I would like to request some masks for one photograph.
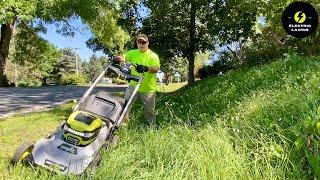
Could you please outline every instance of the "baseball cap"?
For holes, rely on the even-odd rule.
[[[142,40],[148,42],[148,38],[147,35],[143,34],[139,34],[137,37],[137,40]]]

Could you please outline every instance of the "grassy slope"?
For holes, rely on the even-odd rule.
[[[167,84],[169,85],[162,84],[159,86],[158,84],[157,89],[158,92],[167,93],[173,92],[177,90],[186,85],[187,85],[187,82],[183,82],[181,83],[177,83]]]
[[[102,166],[96,171],[95,178],[120,179],[128,179],[133,177],[137,179],[165,178],[172,179],[217,178],[230,179],[246,179],[250,177],[258,179],[308,178],[318,176],[319,160],[318,132],[316,127],[319,117],[317,112],[320,101],[319,95],[320,75],[320,57],[312,58],[303,58],[292,56],[266,66],[232,72],[220,77],[215,77],[202,81],[193,87],[170,94],[159,94],[157,104],[158,114],[157,119],[161,125],[159,129],[150,128],[143,122],[141,105],[137,104],[129,128],[121,129],[116,133],[122,138],[115,150],[103,151],[103,159]],[[67,116],[69,105],[51,112],[10,119],[4,122],[0,122],[0,141],[1,147],[0,177],[11,178],[34,178],[39,173],[29,168],[21,167],[15,168],[7,167],[8,161],[14,149],[27,140],[34,141],[56,127],[63,116]],[[42,171],[41,177],[45,178],[51,174]]]

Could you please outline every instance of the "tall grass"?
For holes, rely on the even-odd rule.
[[[251,175],[256,175],[265,178],[310,178],[319,176],[320,158],[319,153],[319,130],[316,125],[319,120],[318,108],[320,104],[319,92],[320,82],[320,57],[306,58],[291,55],[286,58],[266,66],[240,70],[228,74],[222,77],[208,79],[191,88],[187,89],[183,93],[164,97],[160,100],[161,108],[168,111],[160,111],[161,124],[180,124],[188,124],[190,129],[201,129],[208,124],[221,127],[227,130],[235,146],[245,150]]]
[[[127,131],[120,142],[119,147],[112,152],[104,152],[103,168],[99,168],[96,174],[97,177],[105,177],[108,179],[127,179],[131,178],[144,179],[183,179],[212,178],[219,178],[226,177],[227,179],[244,178],[247,174],[247,169],[245,168],[245,159],[235,151],[225,130],[218,128],[208,127],[203,130],[196,131],[192,130],[187,127],[177,126],[172,126],[160,130],[150,129],[144,129]]]
[[[120,141],[115,149],[102,150],[103,158],[101,167],[96,170],[92,178],[105,179],[268,179],[307,179],[320,177],[319,165],[320,159],[319,150],[320,118],[320,97],[320,57],[304,58],[293,55],[287,57],[269,65],[247,69],[238,70],[219,77],[214,77],[201,81],[194,86],[168,94],[158,94],[157,103],[157,120],[160,124],[159,128],[149,127],[143,119],[143,111],[140,103],[136,103],[129,127],[120,129],[117,133],[120,137]],[[47,113],[13,118],[0,123],[1,160],[0,164],[1,174],[3,178],[65,178],[58,175],[53,175],[46,171],[30,169],[22,166],[17,168],[8,167],[8,159],[12,156],[14,149],[27,140],[36,140],[57,127],[61,120],[70,113],[70,106],[66,106]]]

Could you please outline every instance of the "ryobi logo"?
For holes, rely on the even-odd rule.
[[[45,160],[44,164],[49,167],[54,169],[57,168],[61,171],[63,172],[68,168],[65,166],[50,160],[46,159]]]
[[[67,144],[63,144],[65,143],[61,144],[62,145],[58,146],[58,149],[62,150],[69,153],[77,155],[77,148],[71,146]]]

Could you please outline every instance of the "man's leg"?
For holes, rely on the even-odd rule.
[[[144,107],[144,114],[145,118],[150,124],[154,124],[156,123],[155,106],[156,93],[140,93],[139,95],[141,100]]]
[[[125,92],[125,97],[123,98],[127,101],[125,102],[128,102],[133,93],[134,89],[134,87],[130,85],[129,85]],[[124,120],[123,122],[126,123],[130,122],[129,121],[129,117],[131,113],[130,114],[132,107],[132,106],[134,102],[137,98],[137,93],[136,95],[133,100],[133,101],[130,106],[129,106],[125,115]]]

